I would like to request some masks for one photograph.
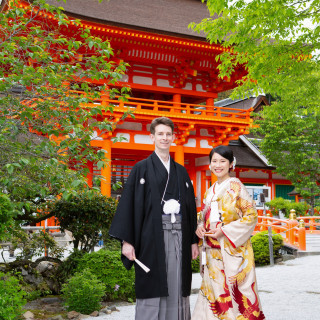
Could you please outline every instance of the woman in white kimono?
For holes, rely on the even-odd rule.
[[[217,182],[207,190],[204,198],[202,210],[198,217],[198,225],[196,233],[200,240],[199,244],[202,248],[201,265],[203,278],[198,298],[192,316],[192,320],[212,320],[216,319],[233,320],[261,320],[265,318],[260,305],[256,281],[253,250],[251,245],[250,238],[257,221],[257,213],[254,204],[245,187],[238,178],[230,178],[229,171],[236,165],[232,150],[226,146],[219,146],[211,151],[209,156],[210,160],[209,169],[217,176]]]

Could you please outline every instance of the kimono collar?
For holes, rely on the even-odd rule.
[[[166,169],[169,175],[170,171],[170,166],[171,158],[169,154],[168,162],[166,163],[165,163],[162,158],[158,155],[156,151],[154,153],[156,154]]]

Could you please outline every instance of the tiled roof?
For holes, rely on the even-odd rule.
[[[246,109],[246,110],[251,108],[255,109],[262,105],[269,105],[269,103],[265,95],[260,95],[257,97],[251,97],[244,99],[237,99],[233,100],[229,98],[215,102],[215,106],[220,107],[225,107],[239,109]]]
[[[112,0],[99,2],[98,0],[67,0],[66,3],[52,0],[48,0],[49,3],[64,7],[66,12],[72,15],[84,18],[87,20],[92,20],[110,25],[114,25],[136,29],[156,32],[157,33],[176,35],[186,37],[198,37],[200,41],[205,38],[204,34],[199,34],[192,31],[188,28],[189,23],[194,22],[199,22],[203,19],[209,17],[209,12],[205,4],[198,0]]]
[[[235,158],[236,156],[237,162],[237,167],[249,168],[264,169],[274,169],[276,168],[272,166],[265,163],[264,159],[266,159],[262,156],[259,156],[259,151],[255,152],[247,145],[240,139],[238,140],[229,142],[229,146],[233,151]]]

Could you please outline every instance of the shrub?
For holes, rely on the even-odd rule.
[[[96,310],[100,310],[101,307],[100,302],[104,294],[105,285],[100,282],[95,275],[91,273],[90,269],[85,269],[81,272],[77,273],[67,281],[67,283],[63,285],[62,291],[64,299],[65,299],[68,312],[69,311],[76,311],[85,314],[89,314]]]
[[[22,315],[23,311],[22,312],[22,307],[26,302],[24,298],[25,292],[20,288],[19,281],[16,277],[0,272],[0,320],[13,320]]]
[[[297,202],[285,199],[281,198],[283,197],[278,197],[266,203],[266,204],[270,209],[273,215],[278,214],[280,210],[284,213],[284,214],[288,219],[290,212],[290,210],[293,209],[296,211],[297,216],[300,215],[305,215],[307,211],[310,207],[306,202],[301,202],[297,203]]]
[[[120,258],[121,254],[120,251],[111,251],[102,249],[97,252],[90,253],[86,253],[79,262],[77,270],[82,270],[88,267],[94,275],[102,282],[104,283],[106,287],[105,291],[106,299],[111,301],[119,299],[123,300],[127,300],[131,302],[135,299],[135,277],[133,268],[129,271],[123,266]]]
[[[256,234],[251,238],[252,247],[254,252],[255,262],[258,265],[266,265],[270,263],[269,248],[269,246],[268,231],[264,231]],[[280,255],[279,251],[283,244],[283,239],[281,235],[273,232],[272,234],[273,246],[273,254],[274,258],[276,258],[280,256]]]
[[[281,197],[277,197],[268,202],[266,202],[266,204],[270,209],[273,215],[278,215],[280,210],[282,211],[284,215],[288,217],[289,215],[288,206],[291,202],[290,200],[284,199]]]
[[[191,264],[192,272],[195,273],[199,273],[200,271],[200,264],[199,257],[196,258],[198,259],[192,260]],[[201,255],[201,252],[200,253]]]
[[[60,278],[60,283],[64,283],[65,282],[72,276],[73,276],[77,269],[79,263],[83,257],[85,253],[85,252],[77,250],[75,250],[68,256],[66,260],[63,261],[59,267],[58,274],[59,280]]]
[[[104,246],[107,250],[114,251],[120,251],[121,249],[121,242],[118,240],[110,237],[108,238],[104,238]]]
[[[103,234],[107,233],[116,210],[117,200],[113,198],[107,198],[99,193],[95,194],[84,192],[72,197],[68,200],[62,199],[56,202],[50,211],[51,214],[58,218],[60,225],[62,231],[67,230],[71,231],[74,239],[73,242],[74,248],[78,248],[89,253],[99,241],[99,231],[101,230]]]

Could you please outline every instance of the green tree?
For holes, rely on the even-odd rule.
[[[105,163],[103,150],[96,150],[89,145],[95,134],[102,135],[113,129],[116,122],[112,114],[113,106],[93,103],[106,94],[111,96],[120,95],[123,100],[128,93],[126,87],[119,91],[108,87],[118,81],[125,72],[126,64],[112,61],[113,52],[109,42],[93,35],[90,30],[81,26],[78,20],[67,17],[63,12],[62,8],[49,5],[44,0],[24,1],[29,6],[23,6],[19,0],[7,2],[0,17],[0,190],[5,191],[21,213],[18,219],[38,222],[39,218],[34,216],[33,212],[44,212],[45,202],[59,194],[66,198],[85,186],[86,164],[90,161],[97,163],[100,169]],[[40,219],[48,217],[45,213]]]
[[[208,0],[207,3],[211,16],[200,23],[191,25],[196,31],[204,31],[210,43],[218,43],[227,49],[216,58],[221,62],[218,66],[221,78],[230,77],[237,67],[244,66],[247,74],[237,82],[238,86],[233,92],[232,97],[244,96],[249,93],[257,94],[263,91],[275,98],[271,106],[264,109],[256,120],[256,124],[261,125],[255,132],[261,134],[263,138],[260,144],[261,150],[282,175],[291,180],[304,197],[309,198],[312,205],[315,195],[320,193],[319,183],[320,169],[319,151],[320,147],[319,121],[320,111],[319,105],[320,97],[320,67],[319,60],[320,38],[320,20],[319,1],[315,0],[311,1],[271,0],[262,1],[258,0],[248,1]]]
[[[13,207],[9,199],[6,195],[0,193],[0,240],[7,236],[8,231],[14,223],[13,218]]]
[[[108,198],[98,193],[92,195],[84,192],[72,197],[67,200],[63,199],[57,201],[51,211],[51,214],[58,218],[62,231],[67,230],[71,231],[74,239],[73,244],[75,249],[79,249],[83,251],[90,252],[98,242],[99,238],[99,230],[103,233],[107,233],[116,210],[117,201],[113,198]]]

